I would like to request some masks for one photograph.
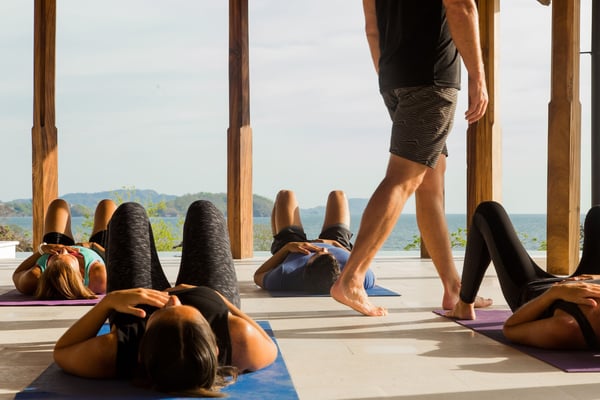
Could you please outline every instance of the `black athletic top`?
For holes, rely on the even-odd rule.
[[[379,32],[379,44],[381,52],[379,62],[379,84],[381,92],[402,87],[407,87],[431,85],[460,89],[460,57],[451,37],[442,0],[376,0],[377,23]]]
[[[555,310],[559,309],[564,311],[574,317],[577,322],[584,337],[587,345],[589,349],[595,350],[599,349],[598,341],[595,333],[590,323],[579,307],[576,303],[569,302],[562,300],[556,300],[548,310],[549,315],[554,313]]]
[[[206,287],[195,287],[170,292],[170,294],[177,295],[182,304],[192,306],[199,310],[209,323],[216,337],[219,350],[218,360],[220,365],[231,365],[231,341],[228,324],[228,317],[229,311],[222,299],[213,289]],[[138,351],[141,340],[144,333],[147,319],[156,308],[144,306],[139,306],[147,311],[146,319],[139,318],[128,314],[116,313],[111,320],[111,325],[116,325],[118,342],[117,347],[117,376],[123,378],[134,377],[138,367]]]

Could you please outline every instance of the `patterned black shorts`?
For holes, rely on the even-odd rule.
[[[420,86],[394,89],[383,93],[382,95],[393,123],[390,145],[390,153],[430,167],[435,167],[440,154],[448,155],[446,144],[447,137],[452,127],[456,108],[458,90],[454,88],[449,88],[433,86]]]

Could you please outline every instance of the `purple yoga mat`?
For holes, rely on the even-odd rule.
[[[509,346],[562,370],[566,372],[600,372],[600,353],[595,351],[587,350],[578,351],[576,350],[555,350],[543,349],[512,343],[503,335],[502,330],[503,322],[513,313],[509,310],[476,310],[476,320],[453,320],[457,323],[473,330],[499,342]],[[443,316],[445,311],[437,310],[433,313]]]
[[[97,299],[64,300],[39,300],[34,298],[36,297],[22,294],[15,289],[0,295],[0,306],[57,306],[80,305],[93,305],[99,302],[103,295],[99,295]]]

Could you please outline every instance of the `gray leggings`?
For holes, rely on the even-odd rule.
[[[235,305],[240,308],[240,298],[237,278],[231,253],[229,237],[225,220],[221,212],[210,201],[200,200],[191,204],[188,210],[183,229],[183,247],[180,267],[175,285],[182,283],[199,286],[207,286],[219,292]],[[162,290],[169,288],[170,284],[165,275],[159,260],[149,219],[145,210],[140,204],[129,202],[119,206],[109,222],[106,252],[107,280],[107,291],[141,287]]]

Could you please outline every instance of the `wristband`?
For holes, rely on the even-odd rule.
[[[42,251],[42,246],[47,244],[46,242],[42,242],[38,247],[38,251],[40,255],[41,255],[45,254],[43,250]]]

